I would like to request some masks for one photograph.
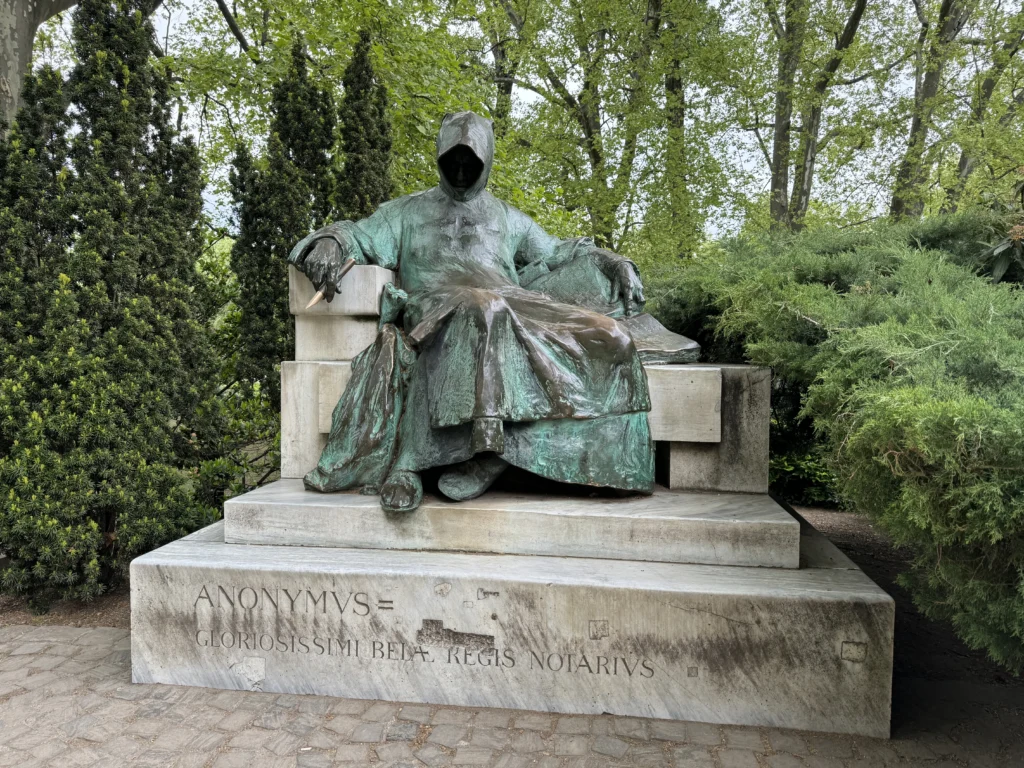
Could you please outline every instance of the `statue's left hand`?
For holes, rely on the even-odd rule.
[[[608,276],[611,282],[612,294],[612,302],[622,300],[625,310],[625,316],[629,317],[640,313],[645,303],[643,288],[638,272],[633,264],[627,260],[623,259],[612,267]]]

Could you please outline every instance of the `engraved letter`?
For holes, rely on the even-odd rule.
[[[194,609],[200,600],[206,600],[209,604],[212,609],[213,605],[213,602],[208,593],[207,589],[205,585],[203,585],[199,594],[196,599],[194,605]]]
[[[312,600],[313,606],[312,611],[315,612],[318,604],[322,602],[321,609],[321,613],[326,613],[326,592],[322,592],[319,598],[315,597],[311,591],[307,589],[306,592],[307,596],[306,605],[306,610],[308,613],[310,609],[309,606],[310,600]]]
[[[368,595],[365,593],[359,592],[354,595],[356,606],[353,612],[357,615],[364,616],[368,614],[370,610],[368,600]],[[361,607],[363,611],[359,611]]]
[[[221,597],[229,603],[233,609],[234,606],[234,587],[231,587],[231,592],[230,596],[223,586],[218,585],[218,607],[221,607]]]
[[[254,608],[258,602],[258,596],[254,589],[250,587],[243,587],[238,594],[238,601],[240,606],[247,610]],[[245,593],[247,592],[251,593],[253,599],[250,605],[245,605],[244,598]]]

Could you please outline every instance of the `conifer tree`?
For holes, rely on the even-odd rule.
[[[49,70],[27,80],[32,95],[0,149],[0,220],[5,230],[0,294],[0,482],[0,547],[12,560],[2,579],[3,590],[28,594],[39,606],[56,597],[90,598],[123,573],[132,557],[214,520],[213,493],[202,493],[197,481],[199,464],[212,457],[220,422],[215,396],[216,364],[195,295],[202,190],[198,154],[192,143],[178,138],[170,121],[168,82],[150,59],[154,33],[146,16],[151,4],[133,0],[83,0],[73,16],[73,41],[77,63],[66,82]]]
[[[391,126],[386,110],[387,100],[386,88],[376,79],[371,59],[371,37],[365,30],[360,32],[359,40],[343,77],[344,93],[340,109],[341,149],[344,165],[338,181],[336,206],[341,217],[347,219],[359,219],[370,215],[392,195],[392,184],[390,172],[392,139]]]
[[[274,86],[272,101],[273,113],[265,166],[261,169],[246,146],[237,147],[231,178],[233,196],[237,212],[238,235],[231,254],[231,264],[239,283],[239,336],[243,347],[235,369],[240,379],[266,393],[271,409],[280,410],[280,386],[276,365],[294,357],[294,325],[288,308],[288,277],[286,256],[297,241],[330,219],[334,184],[331,153],[334,142],[334,107],[330,93],[317,87],[308,74],[305,46],[298,40],[294,41],[288,74]]]

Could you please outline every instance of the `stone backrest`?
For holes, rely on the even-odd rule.
[[[656,445],[657,481],[673,489],[766,493],[768,483],[768,433],[770,417],[770,372],[767,368],[739,365],[697,364],[645,366],[653,406],[648,418]],[[343,278],[340,294],[331,302],[322,301],[307,310],[306,306],[316,291],[308,279],[294,267],[289,267],[289,304],[296,321],[296,360],[282,362],[282,477],[299,478],[316,465],[330,430],[332,412],[348,380],[352,359],[374,340],[377,331],[380,295],[384,285],[394,280],[393,272],[376,266],[356,266]]]

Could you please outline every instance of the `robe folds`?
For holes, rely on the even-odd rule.
[[[378,340],[354,359],[351,379],[336,408],[327,445],[317,467],[305,477],[307,487],[324,492],[356,487],[377,490],[391,469],[421,470],[462,462],[477,453],[495,451],[511,464],[554,480],[646,492],[653,486],[653,450],[647,418],[650,404],[645,373],[633,341],[611,315],[622,315],[621,304],[614,301],[607,275],[622,259],[599,249],[587,238],[560,240],[549,235],[524,214],[490,194],[485,188],[494,151],[490,123],[468,112],[446,117],[438,143],[438,158],[457,145],[468,147],[482,161],[482,172],[469,189],[454,189],[443,172],[437,188],[389,201],[364,221],[331,224],[298,243],[288,260],[300,268],[319,239],[333,238],[343,258],[396,270],[399,289],[386,292]],[[572,296],[577,303],[558,302],[553,296]]]

